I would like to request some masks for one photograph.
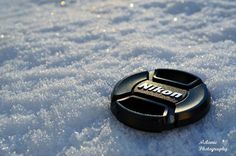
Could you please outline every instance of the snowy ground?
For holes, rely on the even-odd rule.
[[[93,0],[0,0],[0,155],[60,155],[85,155],[111,155],[115,156],[126,155],[199,155],[236,155],[236,37],[236,1],[232,0],[225,1],[215,0],[170,1],[170,0],[157,1]],[[123,77],[136,72],[155,69],[156,68],[176,68],[191,72],[201,77],[207,85],[212,95],[212,106],[210,111],[204,119],[192,125],[160,133],[147,133],[132,129],[118,122],[111,113],[109,108],[110,102],[109,97],[115,83]],[[212,148],[226,148],[228,152],[220,151],[199,151],[200,146]],[[201,144],[201,141],[215,141],[217,145]]]

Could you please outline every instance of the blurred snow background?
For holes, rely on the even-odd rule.
[[[236,156],[236,31],[236,1],[232,0],[222,1],[218,0],[178,1],[165,0],[159,1],[150,1],[135,0],[131,1],[119,0],[108,1],[102,0],[0,0],[0,155],[37,155],[41,156],[54,155],[111,155],[115,156],[124,155],[230,155]],[[109,110],[109,97],[115,83],[123,77],[136,72],[155,69],[156,68],[174,68],[189,71],[201,77],[207,85],[212,95],[212,108],[205,118],[195,124],[161,133],[147,133],[132,129],[118,122]],[[199,143],[203,140],[217,141],[217,145],[204,145],[208,147],[226,147],[228,152],[219,152],[199,151]]]

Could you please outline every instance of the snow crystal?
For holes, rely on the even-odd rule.
[[[229,0],[224,1],[212,0],[184,0],[177,1],[163,0],[157,2],[153,0],[145,1],[138,0],[128,1],[119,0],[113,1],[91,0],[9,0],[0,2],[0,100],[0,155],[87,155],[187,155],[236,155],[236,43],[236,2]],[[156,68],[172,68],[188,71],[200,76],[207,85],[212,95],[212,106],[207,116],[195,124],[159,133],[147,133],[130,128],[117,121],[110,111],[110,94],[116,82],[127,75],[145,70],[152,70]],[[198,149],[214,148],[213,146],[200,143],[207,140],[218,142],[214,147],[219,148],[224,147],[228,151],[217,151],[211,152]]]

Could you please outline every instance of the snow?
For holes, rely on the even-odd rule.
[[[135,0],[130,1],[116,0],[112,1],[92,0],[9,0],[0,2],[0,125],[0,155],[59,155],[85,155],[111,155],[115,156],[124,155],[219,155],[236,155],[236,31],[236,2],[232,0],[220,1],[216,0],[180,1],[162,0],[158,1],[151,0],[147,1]],[[117,121],[110,111],[110,94],[116,82],[125,76],[137,72],[156,69],[154,68],[171,68],[185,70],[200,76],[207,85],[212,95],[212,107],[207,116],[197,123],[188,126],[159,133],[147,133],[130,128]],[[225,147],[228,151],[199,151],[200,146],[215,148]],[[201,144],[201,141],[216,141],[216,145]]]

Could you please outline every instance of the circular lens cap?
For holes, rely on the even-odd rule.
[[[135,74],[124,78],[117,83],[111,95],[111,110],[118,120],[134,128],[147,131],[160,131],[186,125],[195,122],[204,116],[208,111],[210,107],[210,95],[206,86],[198,76],[182,71],[170,69],[157,69],[154,71],[149,72],[147,71]]]

